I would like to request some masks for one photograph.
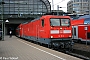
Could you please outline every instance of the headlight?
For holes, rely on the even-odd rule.
[[[53,36],[50,37],[53,38]]]
[[[72,37],[70,34],[69,37]]]
[[[59,29],[62,30],[62,28]]]

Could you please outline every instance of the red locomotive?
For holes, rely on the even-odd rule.
[[[90,42],[90,18],[81,18],[83,19],[72,20],[72,24],[73,32],[72,39],[77,42],[81,42],[85,41]]]
[[[21,37],[22,35],[22,24],[20,24],[16,29],[16,35],[17,37]]]
[[[43,44],[48,44],[46,45],[60,48],[71,48],[72,44],[72,39],[71,41],[72,35],[72,33],[71,20],[69,16],[60,16],[50,15],[47,15],[43,16],[41,18],[35,19],[30,22],[22,24],[20,24],[18,28],[16,30],[17,33],[19,37],[20,37],[30,40]]]

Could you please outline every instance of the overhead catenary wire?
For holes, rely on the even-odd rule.
[[[61,0],[61,1],[55,4],[54,5],[54,1],[52,0],[52,7],[54,11],[54,6],[63,2],[64,1],[66,0]]]
[[[59,2],[55,4],[53,5],[55,5],[59,4],[65,1],[66,0],[63,0]]]

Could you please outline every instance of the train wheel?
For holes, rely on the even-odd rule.
[[[40,43],[38,44],[41,46],[44,44]]]
[[[74,51],[73,50],[73,46],[69,45],[71,46],[68,48],[69,53],[70,52]]]
[[[52,43],[50,43],[49,47],[50,49],[54,49],[54,47]]]

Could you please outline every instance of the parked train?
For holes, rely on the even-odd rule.
[[[82,19],[72,20],[72,24],[73,32],[72,39],[77,42],[83,42],[83,41],[87,42],[85,41],[90,42],[90,18],[80,18]]]
[[[19,37],[27,39],[33,41],[37,42],[41,44],[45,44],[49,46],[49,47],[64,48],[62,49],[67,48],[71,48],[73,44],[71,37],[72,39],[72,31],[71,22],[71,18],[68,16],[63,16],[49,15],[45,15],[37,19],[32,20],[31,22],[21,24],[17,27],[16,31],[16,35]]]

